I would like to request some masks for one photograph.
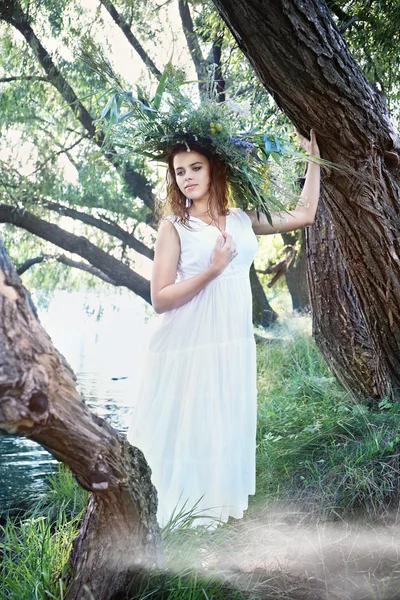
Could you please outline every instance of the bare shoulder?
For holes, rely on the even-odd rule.
[[[175,235],[178,239],[179,237],[178,233],[174,224],[176,222],[176,218],[172,215],[168,215],[162,219],[159,225],[158,232],[158,237],[160,234],[165,235]]]
[[[179,234],[174,225],[174,216],[168,217],[163,218],[159,226],[157,235],[156,246],[163,246],[166,244],[171,244],[179,246],[180,242]]]

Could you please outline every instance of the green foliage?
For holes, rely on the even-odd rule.
[[[344,517],[360,514],[378,517],[399,499],[398,491],[400,484],[399,456],[400,444],[399,404],[381,403],[379,410],[373,410],[364,405],[355,404],[332,376],[310,337],[302,335],[284,343],[270,343],[259,349],[259,419],[257,436],[258,476],[258,502],[263,498],[275,501],[279,499],[299,504],[308,514],[315,513],[326,518],[334,518],[338,514]]]
[[[0,595],[3,600],[46,600],[50,598],[61,600],[65,597],[65,586],[62,576],[64,568],[67,564],[72,545],[72,540],[76,536],[86,503],[87,494],[77,485],[69,471],[62,465],[57,474],[50,478],[44,496],[33,502],[31,510],[20,518],[8,519],[4,526],[0,526]]]
[[[371,2],[367,0],[335,0],[327,2],[330,8],[352,52],[369,80],[378,86],[388,101],[393,117],[399,119],[400,99],[400,36],[398,24],[400,20],[400,3],[396,0],[380,0],[376,2]]]

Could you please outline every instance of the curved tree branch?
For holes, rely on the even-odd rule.
[[[117,285],[116,281],[105,274],[99,269],[90,265],[86,263],[75,261],[64,255],[59,255],[55,257],[57,261],[67,266],[79,269],[92,275],[102,280],[107,283],[115,286]]]
[[[142,242],[116,224],[82,212],[51,201],[41,201],[41,205],[64,215],[80,221],[91,226],[93,226],[119,239],[127,246],[142,255],[152,260],[154,257],[154,251],[148,247]]]
[[[97,247],[84,237],[66,231],[57,225],[47,222],[24,210],[19,210],[12,206],[0,204],[0,222],[6,222],[22,228],[33,234],[85,259],[94,267],[98,269],[111,279],[115,281],[115,285],[126,287],[143,298],[147,302],[151,304],[149,281],[142,277],[120,261]]]
[[[16,273],[20,276],[36,264],[39,264],[45,261],[56,260],[61,263],[84,271],[99,278],[105,282],[110,284],[116,286],[116,282],[102,272],[98,269],[86,263],[75,261],[63,255],[44,255],[26,260],[23,264],[16,268]]]
[[[48,258],[44,255],[36,257],[27,260],[19,266],[15,268],[17,273],[20,276],[36,264],[40,264]]]
[[[0,78],[0,83],[6,83],[16,81],[38,81],[49,82],[48,78],[47,77],[39,76],[31,76],[24,75],[20,76],[16,76]]]

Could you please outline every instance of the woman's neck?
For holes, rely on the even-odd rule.
[[[216,206],[210,204],[208,200],[203,201],[197,201],[193,203],[189,212],[192,216],[199,217],[203,217],[207,216],[212,218],[216,218],[220,215]]]

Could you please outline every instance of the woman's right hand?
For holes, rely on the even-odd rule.
[[[236,247],[231,235],[224,231],[218,237],[211,257],[211,261],[210,266],[218,275],[222,273],[232,260],[237,256],[237,252]]]

